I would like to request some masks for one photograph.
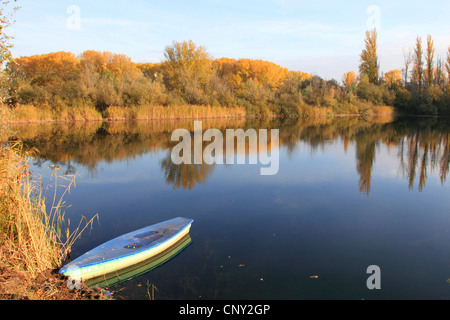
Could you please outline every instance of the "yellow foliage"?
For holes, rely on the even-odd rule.
[[[401,84],[402,80],[402,71],[397,69],[395,69],[388,72],[384,75],[384,81],[387,85],[391,86],[395,84]]]
[[[159,78],[159,75],[161,71],[161,68],[162,64],[160,63],[137,63],[136,65],[141,71],[144,76],[150,78],[150,79]]]
[[[37,78],[46,79],[46,81],[57,81],[60,79],[68,80],[74,77],[79,67],[79,61],[73,53],[67,52],[55,52],[53,53],[16,58],[14,67],[20,72],[26,74],[28,78]]]
[[[357,72],[352,71],[348,71],[350,72],[345,73],[343,77],[343,83],[344,85],[347,89],[351,87],[352,85],[357,83],[358,81],[358,77],[356,73]]]
[[[276,88],[281,85],[286,78],[289,72],[287,68],[284,68],[274,63],[262,60],[240,59],[238,60],[226,58],[223,58],[214,60],[214,63],[220,75],[227,79],[229,84],[236,89],[240,87],[244,83],[249,80],[256,82],[259,86],[267,86],[271,88]]]
[[[132,62],[131,58],[123,54],[117,54],[105,51],[105,52],[94,51],[92,50],[87,50],[79,56],[81,66],[84,70],[88,70],[100,73],[102,73],[108,70],[113,74],[121,79],[126,78],[138,78],[142,76],[142,72],[134,62]]]

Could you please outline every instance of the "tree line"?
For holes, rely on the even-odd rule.
[[[39,108],[57,110],[89,106],[102,112],[109,107],[200,105],[227,107],[244,107],[248,115],[270,115],[293,116],[343,114],[371,114],[391,112],[383,106],[396,107],[399,112],[427,114],[444,114],[450,112],[450,73],[450,48],[446,61],[434,58],[434,42],[429,36],[425,54],[419,37],[414,51],[406,56],[404,70],[393,70],[380,75],[380,65],[377,53],[377,34],[375,30],[366,32],[365,47],[361,55],[359,74],[353,71],[344,74],[342,81],[328,80],[299,71],[291,71],[272,62],[248,59],[213,58],[202,46],[198,46],[192,41],[174,42],[165,48],[164,59],[161,63],[135,63],[127,55],[89,50],[78,55],[68,52],[60,52],[16,58],[8,63],[1,76],[3,102],[12,107],[19,105],[33,105]]]
[[[410,114],[433,115],[450,113],[450,46],[448,49],[446,58],[436,57],[436,48],[432,36],[428,35],[425,42],[418,36],[414,47],[403,52],[404,62],[402,69],[392,70],[380,75],[380,63],[377,51],[377,33],[375,29],[366,32],[365,47],[361,55],[360,76],[359,80],[354,73],[346,75],[346,81],[351,83],[352,79],[359,82],[353,89],[360,98],[372,100],[377,96],[390,92],[393,98],[392,103],[399,112]]]

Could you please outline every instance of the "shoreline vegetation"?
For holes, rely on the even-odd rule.
[[[20,105],[13,109],[3,108],[2,115],[0,122],[17,123],[52,122],[68,122],[91,121],[122,121],[145,120],[199,119],[222,118],[239,118],[247,116],[243,108],[229,108],[193,105],[175,106],[149,106],[123,107],[115,106],[107,107],[102,113],[90,106],[86,106],[57,111],[49,109],[40,108],[33,105]]]
[[[175,42],[165,48],[163,61],[159,63],[136,63],[124,54],[88,50],[78,55],[70,52],[57,52],[16,58],[8,63],[0,75],[0,84],[3,113],[9,121],[62,121],[187,119],[219,117],[297,117],[404,114],[409,115],[450,115],[450,47],[446,61],[434,58],[435,46],[431,35],[426,38],[426,50],[422,50],[422,40],[418,36],[416,46],[405,58],[405,65],[402,70],[395,69],[381,74],[377,48],[377,34],[374,30],[366,32],[365,47],[360,57],[359,75],[354,71],[345,72],[340,83],[334,79],[328,80],[300,71],[292,71],[269,61],[246,59],[212,58],[203,46],[198,46],[191,41]]]
[[[95,216],[89,221],[81,222],[74,230],[70,231],[68,226],[70,222],[65,222],[63,210],[65,206],[63,199],[65,193],[69,191],[74,182],[74,178],[59,175],[56,168],[52,174],[54,185],[53,195],[48,195],[52,201],[48,202],[47,195],[40,182],[29,170],[29,158],[33,156],[33,152],[24,151],[21,143],[2,144],[0,156],[0,196],[2,200],[0,206],[0,299],[30,299],[34,300],[63,298],[79,299],[82,295],[82,291],[72,292],[68,289],[66,277],[57,274],[57,271],[70,253],[71,247],[85,229],[92,226]],[[103,293],[89,289],[84,290],[83,294],[101,299]],[[57,196],[57,190],[62,186],[64,190],[61,196]],[[65,181],[66,185],[61,185],[61,180]]]
[[[257,115],[247,115],[246,109],[238,107],[232,108],[204,106],[198,105],[166,106],[140,106],[127,108],[115,106],[107,107],[102,113],[94,108],[87,106],[64,110],[58,112],[53,110],[40,108],[33,105],[20,105],[12,109],[5,107],[0,107],[0,123],[47,123],[54,122],[113,121],[134,121],[157,120],[177,120],[210,119],[217,118],[221,119],[244,118],[263,118],[292,117],[302,118],[313,117],[356,117],[365,116],[369,117],[386,116],[394,116],[398,114],[393,106],[372,106],[363,113],[333,113],[329,108],[318,108],[312,107],[305,109],[302,115],[279,115],[273,114],[265,116]]]

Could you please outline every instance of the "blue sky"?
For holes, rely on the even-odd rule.
[[[334,78],[340,80],[344,72],[358,69],[360,52],[363,48],[364,32],[371,26],[377,26],[379,35],[379,53],[382,71],[403,67],[403,51],[413,47],[418,34],[425,41],[427,34],[433,35],[437,49],[436,54],[444,57],[450,44],[450,1],[398,1],[348,1],[330,0],[314,1],[292,0],[203,0],[193,1],[169,0],[165,1],[141,0],[120,1],[116,0],[68,0],[19,0],[21,7],[16,16],[16,22],[8,31],[15,37],[13,55],[20,56],[60,51],[68,51],[78,54],[88,49],[127,54],[136,62],[157,62],[162,60],[164,48],[174,41],[193,40],[196,44],[204,46],[213,57],[246,58],[269,60],[292,70],[299,70],[318,75],[326,79]]]

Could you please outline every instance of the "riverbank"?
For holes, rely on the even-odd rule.
[[[46,123],[61,122],[114,121],[169,120],[208,119],[212,119],[216,118],[220,119],[241,118],[251,117],[255,118],[262,117],[295,117],[299,118],[318,117],[352,117],[367,116],[371,117],[384,116],[392,116],[396,115],[395,108],[390,106],[373,106],[365,110],[358,113],[353,112],[349,113],[337,113],[328,108],[310,106],[301,108],[300,113],[293,115],[280,115],[276,114],[260,115],[249,115],[244,108],[240,107],[231,108],[196,105],[166,106],[145,106],[125,107],[111,106],[100,112],[93,107],[88,106],[69,108],[58,110],[37,107],[33,105],[19,105],[11,109],[4,106],[0,108],[0,122],[7,123]]]
[[[245,117],[246,115],[245,109],[240,107],[232,108],[193,105],[167,106],[152,105],[128,107],[113,106],[107,107],[102,113],[92,106],[86,106],[70,108],[63,108],[59,110],[42,107],[37,107],[33,105],[19,105],[13,108],[0,107],[0,121],[12,123],[56,122],[102,121],[119,121],[142,120],[161,120],[184,119],[234,118]]]
[[[67,277],[58,274],[56,270],[49,269],[42,272],[35,278],[31,279],[11,266],[0,261],[0,300],[109,300],[112,298],[106,292],[96,288],[91,288],[81,285],[81,288],[77,290],[69,288],[67,284]]]

